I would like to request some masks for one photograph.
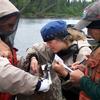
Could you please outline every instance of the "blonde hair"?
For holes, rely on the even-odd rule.
[[[86,38],[85,34],[81,31],[77,30],[73,28],[68,28],[67,30],[69,34],[69,35],[64,38],[64,41],[68,43],[72,43],[74,41],[83,40],[83,42]]]

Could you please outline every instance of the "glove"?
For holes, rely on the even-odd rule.
[[[0,66],[4,66],[3,67],[9,64],[10,64],[9,60],[6,58],[0,56]]]
[[[42,78],[42,79],[38,81],[36,88],[36,92],[37,91],[47,92],[50,88],[50,83],[48,79],[46,79]]]
[[[41,82],[41,87],[40,85],[39,91],[47,92],[50,88],[50,84],[48,79],[43,79]]]

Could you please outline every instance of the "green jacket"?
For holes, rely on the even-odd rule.
[[[88,73],[90,70],[92,73],[87,75],[90,77],[85,76],[80,79],[80,86],[83,92],[84,91],[86,95],[87,93],[87,97],[88,95],[91,99],[92,100],[100,100],[100,43],[98,47],[97,45],[97,47],[91,54],[89,59],[88,59],[89,62],[89,60],[90,59],[93,59],[93,61],[97,62],[93,64],[97,64],[93,67],[90,66],[88,69]]]
[[[94,83],[91,79],[85,76],[81,78],[80,82],[80,86],[83,91],[89,96],[90,96],[91,100],[100,100],[100,83],[98,84]]]

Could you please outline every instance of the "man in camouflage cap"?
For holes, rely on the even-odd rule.
[[[75,64],[72,65],[76,68],[79,68],[83,66],[85,67],[84,72],[83,72],[78,69],[74,71],[71,73],[70,74],[70,79],[74,81],[72,82],[76,82],[80,84],[81,92],[80,91],[80,96],[79,100],[100,100],[100,0],[99,0],[97,1],[85,8],[84,15],[83,19],[80,20],[78,24],[75,25],[75,28],[79,29],[79,30],[83,28],[87,27],[87,31],[88,31],[87,33],[98,42],[98,46],[93,50],[91,54],[85,62],[84,64],[79,64],[79,63],[75,65]]]
[[[70,73],[69,77],[71,81],[72,79],[73,83],[76,83],[80,85],[81,92],[80,93],[79,100],[100,100],[100,0],[97,1],[85,8],[84,15],[84,17],[73,27],[75,28],[79,30],[80,30],[86,27],[89,29],[87,30],[89,35],[97,41],[98,41],[98,45],[87,58],[85,61],[84,59],[82,63],[81,61],[81,65],[79,62],[72,64],[72,69],[75,69]],[[66,73],[62,73],[64,72],[59,68],[61,75],[65,76],[66,74],[67,76],[67,71]]]

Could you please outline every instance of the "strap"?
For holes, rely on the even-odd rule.
[[[85,47],[87,46],[80,46],[82,47],[78,48],[78,43],[77,45],[77,49],[75,53],[73,55],[73,62],[76,62],[76,59],[79,52],[81,48]]]
[[[75,53],[73,55],[73,62],[76,62],[77,55],[79,52],[78,44],[77,44]]]

